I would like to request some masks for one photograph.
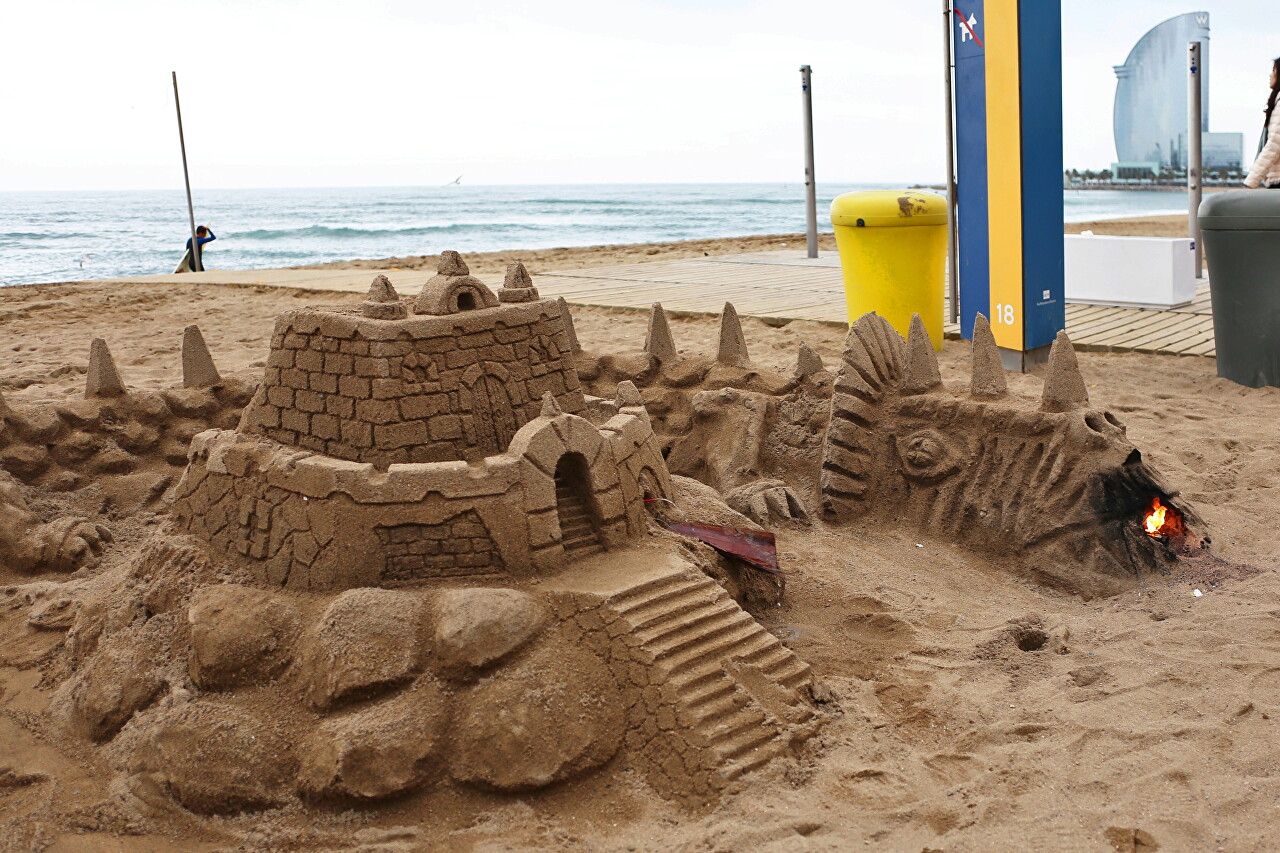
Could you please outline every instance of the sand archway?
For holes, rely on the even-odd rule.
[[[563,455],[557,463],[554,476],[557,512],[561,533],[561,542],[566,554],[576,557],[605,550],[604,543],[600,534],[599,514],[594,505],[587,459],[581,453],[569,452]]]

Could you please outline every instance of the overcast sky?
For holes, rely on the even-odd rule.
[[[814,66],[818,180],[833,182],[934,182],[944,175],[942,4],[933,0],[533,0],[359,0],[244,0],[182,4],[152,0],[48,0],[7,4],[0,33],[0,189],[101,189],[182,187],[169,71],[178,70],[193,183],[197,187],[248,187],[441,184],[463,174],[466,183],[802,181],[800,64]],[[1271,59],[1280,54],[1274,1],[1206,0],[1194,6],[1166,0],[1068,0],[1064,14],[1066,165],[1104,169],[1115,156],[1111,130],[1114,72],[1138,38],[1155,23],[1185,11],[1211,12],[1211,128],[1244,132],[1249,155],[1259,132]]]

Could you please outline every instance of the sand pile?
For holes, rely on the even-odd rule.
[[[6,565],[0,742],[5,842],[19,849],[153,849],[165,839],[184,849],[884,849],[888,850],[1165,849],[1267,850],[1274,832],[1274,720],[1280,701],[1270,649],[1280,588],[1270,570],[1280,549],[1264,523],[1277,512],[1277,394],[1215,380],[1210,360],[1082,354],[1077,383],[1010,374],[1005,397],[964,345],[947,344],[934,373],[907,341],[881,337],[876,408],[854,405],[859,358],[840,332],[812,324],[764,324],[574,309],[575,365],[584,394],[623,407],[642,401],[672,478],[668,512],[748,525],[725,501],[777,531],[787,588],[783,600],[711,552],[651,526],[633,542],[525,579],[325,590],[270,588],[246,564],[171,526],[167,500],[178,480],[161,448],[176,422],[232,430],[270,350],[270,325],[249,319],[231,333],[232,317],[294,307],[294,297],[248,291],[205,297],[204,327],[220,370],[240,383],[206,418],[178,414],[178,344],[190,310],[179,298],[127,287],[112,302],[68,287],[54,297],[102,325],[128,394],[95,400],[111,412],[90,429],[58,414],[85,391],[84,339],[64,348],[32,312],[31,339],[50,343],[22,357],[8,385],[1,451],[44,445],[47,467],[1,487],[9,543],[68,555],[63,566]],[[1106,482],[1140,448],[1143,485],[1182,508],[1194,534],[1212,536],[1214,559],[1171,553],[1126,573],[1081,566],[1068,542],[1008,541],[1005,526],[970,516],[972,535],[953,527],[967,507],[1044,516],[1093,534],[1134,519],[1061,490],[1049,510],[1036,471],[981,444],[1024,441],[1021,425],[1082,482]],[[677,748],[681,703],[704,682],[777,733],[777,750],[721,788],[710,765]],[[154,428],[162,439],[134,453],[133,474],[112,474],[36,440],[29,424],[43,417],[60,431],[114,440],[130,422]],[[680,656],[683,625],[711,623],[738,632],[755,652],[691,674],[691,688],[645,655],[645,642]],[[859,445],[827,423],[833,400],[844,422],[879,437],[866,498],[829,513],[833,447]],[[994,459],[1005,471],[978,494],[947,496],[952,482],[981,480]],[[130,400],[155,394],[174,415],[148,422]],[[804,702],[777,693],[778,682],[806,683]],[[1082,584],[1101,578],[1120,583],[1123,593]],[[0,294],[13,306],[48,294]],[[66,473],[80,479],[65,492],[52,487]]]

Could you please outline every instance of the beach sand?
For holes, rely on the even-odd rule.
[[[1280,555],[1280,389],[1247,389],[1217,378],[1212,359],[1080,352],[1079,360],[1092,402],[1126,422],[1131,440],[1203,516],[1223,566],[1213,573],[1179,572],[1113,598],[1088,601],[1036,585],[1002,563],[904,529],[858,524],[779,530],[779,550],[789,578],[784,605],[758,614],[765,625],[809,662],[828,697],[828,724],[796,759],[775,760],[713,806],[690,813],[662,798],[621,763],[544,794],[420,797],[367,809],[319,809],[305,816],[273,812],[213,820],[131,812],[103,758],[48,726],[46,719],[63,633],[29,627],[21,593],[0,598],[0,849],[75,851],[316,850],[849,851],[1024,853],[1028,851],[1271,851],[1280,832],[1280,580],[1274,570]],[[313,302],[358,302],[360,298],[267,289],[91,284],[0,288],[0,327],[7,357],[0,388],[11,407],[69,400],[82,394],[89,337],[107,339],[126,384],[161,390],[180,384],[178,347],[184,325],[198,321],[223,374],[258,380],[276,313]],[[834,367],[843,345],[839,328],[798,321],[778,327],[744,321],[749,354],[762,368],[788,369],[802,340]],[[627,353],[642,348],[646,316],[632,311],[575,308],[576,331],[588,352]],[[474,269],[498,268],[512,256],[558,267],[674,257],[661,247],[601,247],[470,257]],[[718,334],[715,318],[673,318],[675,344],[686,353],[713,354]],[[941,356],[942,378],[952,388],[968,381],[968,344],[948,341]],[[679,245],[687,253],[759,250],[792,237]],[[1040,625],[1048,641],[1025,652],[1013,639],[1012,622]],[[1014,394],[1038,399],[1040,376],[1010,376]],[[1143,229],[1175,228],[1178,223],[1144,219]]]

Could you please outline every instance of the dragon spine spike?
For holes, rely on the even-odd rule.
[[[643,401],[640,393],[636,385],[630,379],[619,383],[616,395],[616,403],[621,408],[643,406]]]
[[[745,369],[751,366],[744,335],[738,315],[732,303],[726,302],[722,313],[717,360],[722,363]]]
[[[222,381],[203,336],[197,325],[190,325],[184,328],[181,349],[181,357],[183,377],[184,388],[199,388],[216,386]]]
[[[674,359],[677,353],[665,311],[660,303],[654,303],[651,308],[645,341],[644,350],[660,360]]]
[[[582,348],[576,333],[573,319],[567,301],[562,297],[558,297],[557,302],[560,308],[561,316],[566,336],[569,346],[569,353],[578,353],[582,351]]]
[[[971,396],[978,398],[995,398],[1005,396],[1008,390],[1007,379],[988,320],[983,314],[979,313],[976,317],[971,345]]]
[[[1059,331],[1051,347],[1041,405],[1041,410],[1048,412],[1066,412],[1085,407],[1089,402],[1088,393],[1080,371],[1075,351],[1065,330]]]
[[[540,417],[551,419],[558,417],[563,413],[555,398],[550,391],[546,391],[543,396]]]
[[[803,379],[814,375],[824,370],[825,366],[821,357],[805,342],[801,341],[798,348],[796,365],[793,374],[797,378]]]
[[[86,380],[85,399],[97,397],[113,397],[125,395],[126,389],[105,341],[100,338],[93,338],[91,345]]]
[[[884,386],[897,386],[901,379],[902,366],[905,356],[905,343],[901,337],[883,317],[873,312],[861,317],[855,322],[851,330],[861,344],[876,380],[873,384]]]
[[[938,362],[931,340],[919,314],[914,314],[912,318],[906,347],[907,355],[901,388],[904,394],[920,394],[940,388],[942,384]]]

